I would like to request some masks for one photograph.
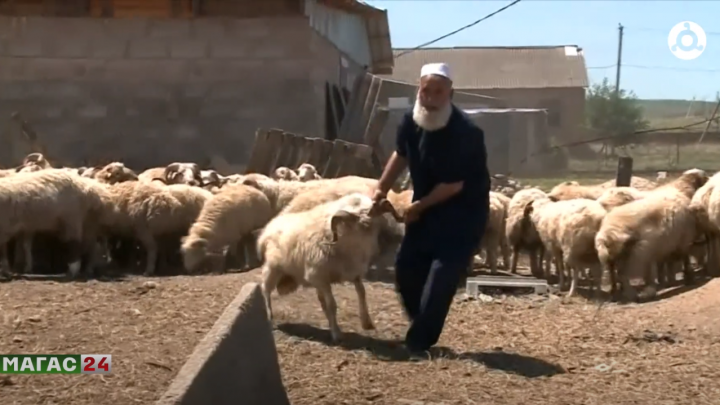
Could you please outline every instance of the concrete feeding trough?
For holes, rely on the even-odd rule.
[[[468,278],[466,282],[466,292],[468,296],[474,297],[478,296],[480,287],[513,288],[532,288],[536,294],[546,294],[549,290],[549,286],[546,280],[541,279],[520,277],[504,276],[479,276]]]

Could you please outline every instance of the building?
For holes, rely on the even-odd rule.
[[[79,163],[87,159],[121,159],[139,168],[176,161],[201,161],[219,155],[232,164],[246,162],[258,127],[279,128],[302,135],[323,137],[325,129],[326,83],[351,89],[353,78],[365,68],[376,74],[391,74],[393,63],[386,12],[352,0],[0,0],[0,122],[6,123],[12,111],[19,111],[36,129],[52,156],[68,163]]]
[[[509,108],[547,109],[550,136],[559,141],[567,141],[573,139],[582,129],[585,99],[585,90],[588,85],[587,71],[582,49],[575,46],[553,46],[549,47],[480,47],[422,48],[408,53],[409,49],[394,49],[396,59],[392,79],[416,83],[422,65],[426,63],[445,62],[451,67],[455,88],[459,91],[490,96],[503,100]]]

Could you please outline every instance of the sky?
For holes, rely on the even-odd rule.
[[[579,45],[583,49],[591,83],[602,81],[605,76],[615,83],[618,42],[618,23],[624,26],[620,87],[634,92],[641,99],[692,99],[714,101],[720,86],[720,1],[673,1],[669,0],[643,1],[558,0],[554,1],[524,0],[514,6],[475,26],[432,45],[436,47],[477,46]],[[388,10],[392,47],[414,47],[437,38],[481,18],[506,5],[512,1],[468,0],[366,0],[369,5]],[[701,25],[707,36],[706,50],[695,60],[680,60],[672,54],[668,45],[668,36],[672,27],[681,21],[691,21]]]

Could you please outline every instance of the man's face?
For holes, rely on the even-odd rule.
[[[420,81],[418,97],[420,105],[429,111],[436,111],[448,104],[451,100],[452,88],[452,82],[448,79],[444,77],[433,75],[429,75],[421,78]]]

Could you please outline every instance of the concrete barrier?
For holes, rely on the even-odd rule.
[[[261,290],[257,282],[244,285],[239,294],[225,310],[208,333],[198,345],[171,384],[169,388],[156,404],[163,405],[290,405],[281,377],[277,354],[271,325],[268,319]]]

